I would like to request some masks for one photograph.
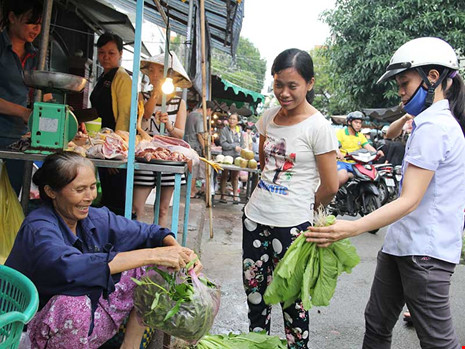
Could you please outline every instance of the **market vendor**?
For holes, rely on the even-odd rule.
[[[228,126],[225,126],[221,131],[220,138],[220,142],[222,149],[222,155],[231,155],[234,159],[240,155],[241,150],[244,146],[244,141],[241,129],[238,125],[239,117],[237,113],[234,113],[229,116],[228,122]],[[239,204],[238,184],[239,171],[236,171],[224,169],[222,172],[220,185],[221,197],[219,201],[222,203],[226,203],[225,195],[226,189],[226,185],[229,175],[231,175],[231,182],[233,190],[233,204]]]
[[[31,111],[29,105],[31,101],[30,91],[23,81],[23,71],[36,68],[38,61],[38,52],[32,43],[41,31],[42,15],[42,2],[35,0],[3,0],[2,5],[0,23],[0,77],[0,133],[0,149],[5,150],[7,146],[19,140],[27,131],[27,124]],[[7,160],[6,165],[12,187],[19,194],[22,183],[24,168],[24,162],[19,160]]]
[[[97,42],[97,56],[99,63],[103,68],[103,74],[99,77],[98,81],[91,94],[90,99],[93,108],[97,110],[98,115],[102,120],[102,128],[109,128],[115,131],[119,130],[128,131],[129,127],[131,99],[131,89],[132,81],[129,75],[121,65],[123,45],[123,39],[114,33],[104,33],[99,38]],[[105,168],[99,168],[98,171],[102,189],[102,198],[100,204],[107,207],[117,214],[124,214],[126,190],[126,170],[122,170]]]
[[[183,139],[187,115],[185,102],[174,92],[166,96],[166,112],[161,113],[163,92],[162,91],[162,84],[164,81],[164,54],[160,54],[141,61],[141,72],[148,76],[150,83],[153,87],[151,91],[140,93],[139,98],[144,102],[144,112],[141,124],[142,129],[151,136],[157,135],[161,135],[161,125],[164,124],[164,135],[180,139]],[[134,177],[134,183],[133,210],[136,215],[137,219],[142,219],[146,201],[156,183],[156,172],[145,170],[136,170]],[[159,219],[160,226],[167,226],[168,222],[169,205],[174,191],[175,174],[162,174]],[[185,71],[174,52],[170,52],[170,59],[171,62],[173,82],[176,87],[190,87],[191,83]],[[185,184],[186,180],[184,175],[182,175],[181,184]]]
[[[138,348],[144,329],[138,322],[133,305],[133,295],[135,284],[130,278],[140,278],[146,265],[160,265],[178,270],[197,257],[193,251],[178,244],[171,231],[156,225],[150,225],[117,216],[105,208],[95,208],[90,206],[96,195],[95,167],[91,161],[73,152],[59,152],[47,156],[43,165],[34,175],[33,180],[38,187],[44,204],[27,216],[16,238],[14,246],[5,264],[21,272],[32,280],[39,292],[39,311],[28,325],[28,334],[34,348],[97,348],[113,336],[123,321],[129,316],[122,348]],[[194,271],[199,272],[203,266],[196,261]]]

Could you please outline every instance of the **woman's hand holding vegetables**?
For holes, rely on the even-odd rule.
[[[358,235],[362,232],[358,230],[358,225],[356,221],[337,220],[334,224],[328,226],[320,227],[316,227],[312,226],[304,233],[307,242],[312,242],[316,243],[320,247],[328,247],[334,242],[350,237]]]
[[[194,251],[189,249],[190,253],[189,258],[190,256],[190,261],[194,261],[193,266],[194,271],[198,276],[203,268],[203,266],[198,257]]]
[[[188,264],[190,262],[194,260],[196,260],[193,266],[194,270],[198,275],[203,268],[203,267],[194,251],[188,248],[184,247],[181,246],[172,235],[168,235],[164,238],[163,243],[163,245],[167,247],[177,247],[181,249],[182,249],[182,253],[186,256],[187,259],[185,260],[184,265],[179,268],[181,268]],[[167,266],[169,265],[161,264]]]
[[[194,252],[188,248],[178,245],[176,246],[170,246],[160,247],[153,249],[154,253],[152,264],[169,267],[174,269],[176,272],[183,268],[193,259],[192,255],[196,256]]]

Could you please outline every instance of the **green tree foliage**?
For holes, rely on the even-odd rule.
[[[331,97],[334,93],[331,83],[331,78],[330,67],[327,52],[328,48],[324,46],[320,46],[315,48],[309,52],[312,58],[314,66],[315,80],[314,88],[315,96],[314,100],[312,104],[314,106],[326,116],[328,113],[332,114]]]
[[[334,90],[331,103],[333,112],[342,113],[365,107],[384,107],[396,105],[399,101],[393,82],[376,85],[376,81],[383,74],[392,54],[404,43],[413,38],[429,36],[439,37],[447,41],[462,55],[465,51],[465,0],[336,0],[335,9],[325,12],[321,18],[330,26],[331,32],[330,47],[327,52],[332,76],[331,80]]]
[[[212,73],[217,75],[233,83],[256,92],[261,92],[265,78],[266,66],[266,60],[261,58],[259,50],[246,38],[240,37],[234,61],[231,56],[225,53],[215,49],[212,50],[212,60],[211,58]]]

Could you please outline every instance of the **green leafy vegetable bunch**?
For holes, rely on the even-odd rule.
[[[250,332],[246,334],[234,334],[230,333],[229,335],[206,335],[194,346],[191,348],[200,349],[272,349],[286,349],[287,345],[286,340],[283,340],[276,336],[270,336],[265,333]]]
[[[296,238],[274,270],[273,278],[264,295],[264,301],[268,304],[284,303],[284,309],[292,305],[296,300],[301,299],[305,310],[309,310],[313,306],[328,306],[335,291],[338,276],[343,272],[350,273],[360,260],[355,248],[348,239],[338,241],[325,248],[320,248],[314,243],[308,243],[305,236],[302,234]],[[335,216],[327,215],[321,210],[316,215],[315,226],[327,226],[335,223]]]

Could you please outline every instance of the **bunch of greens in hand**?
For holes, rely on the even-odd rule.
[[[204,277],[198,277],[192,269],[188,272],[194,261],[178,272],[170,272],[162,270],[154,266],[147,268],[147,275],[138,280],[132,279],[138,286],[135,291],[134,298],[134,304],[145,325],[149,327],[156,328],[176,337],[183,339],[189,342],[195,342],[210,330],[219,308],[220,291],[216,285]]]
[[[268,304],[284,303],[283,308],[285,309],[293,304],[296,300],[301,299],[305,310],[309,310],[312,306],[328,306],[335,291],[338,276],[343,272],[350,273],[360,260],[355,248],[348,239],[338,241],[325,248],[320,248],[314,243],[307,242],[303,233],[296,238],[274,270],[272,283],[267,287],[263,300]],[[315,215],[314,226],[328,226],[334,224],[336,218],[332,215],[327,215],[322,208]]]

